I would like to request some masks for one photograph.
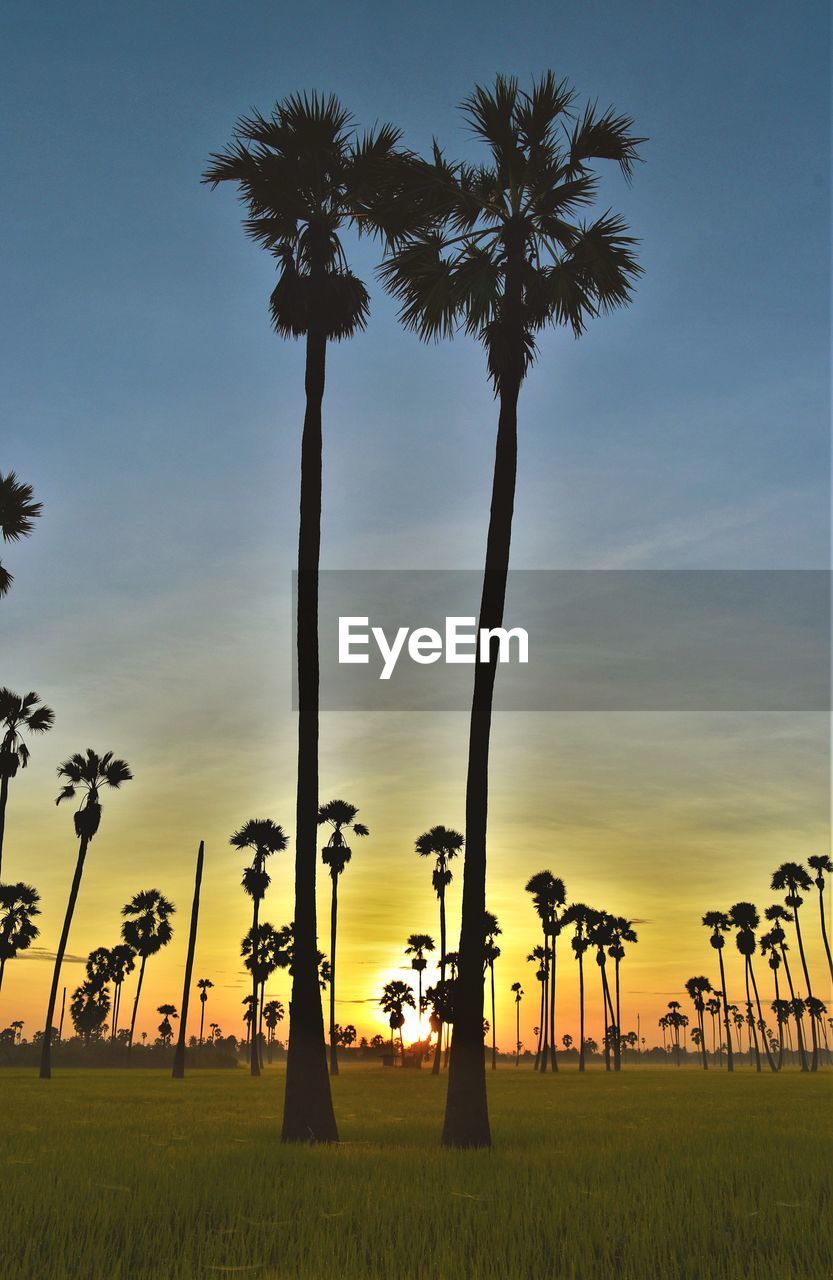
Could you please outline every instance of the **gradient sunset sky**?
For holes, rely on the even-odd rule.
[[[352,4],[206,3],[6,5],[2,21],[4,321],[1,466],[33,484],[46,509],[32,539],[2,553],[17,581],[0,608],[0,684],[38,691],[57,713],[54,731],[34,743],[31,767],[12,784],[3,877],[33,882],[43,895],[41,950],[9,966],[0,1001],[0,1027],[21,1016],[27,1037],[39,1028],[75,855],[70,809],[54,807],[56,763],[87,745],[127,757],[136,780],[106,799],[69,942],[72,957],[116,941],[122,902],[152,884],[176,901],[178,930],[168,951],[149,965],[140,1027],[154,1032],[163,999],[179,1004],[196,843],[207,841],[197,976],[212,977],[211,1019],[237,1034],[246,982],[238,951],[251,914],[228,837],[248,817],[269,815],[293,832],[295,731],[290,684],[290,579],[296,544],[304,350],[273,335],[266,310],[275,268],[243,235],[233,192],[199,185],[209,153],[225,146],[237,116],[302,88],[336,92],[363,126],[390,119],[417,150],[437,136],[450,156],[477,157],[455,104],[499,70],[528,80],[550,66],[587,96],[631,114],[649,140],[630,189],[612,174],[603,195],[639,235],[645,275],[632,308],[594,323],[579,344],[565,333],[546,336],[521,398],[515,568],[827,568],[829,549],[829,20],[824,5],[685,3]],[[498,972],[498,1042],[512,1044],[511,982],[525,983],[523,1039],[531,1045],[536,981],[525,957],[539,936],[524,881],[544,866],[565,878],[569,896],[638,920],[639,941],[623,967],[624,1025],[655,1038],[657,1017],[693,973],[718,978],[699,915],[744,897],[766,907],[773,866],[830,848],[828,718],[822,714],[732,713],[502,714],[493,735],[488,898],[504,929]],[[427,348],[401,329],[373,274],[379,250],[363,241],[349,255],[373,293],[368,333],[330,352],[325,410],[323,565],[330,568],[472,568],[483,563],[496,416],[481,350],[468,338]],[[429,866],[412,852],[415,836],[435,822],[462,828],[467,719],[464,713],[323,714],[321,796],[352,799],[371,830],[341,881],[339,1018],[369,1034],[384,1027],[374,1007],[382,981],[402,975],[407,934],[439,931]],[[278,925],[291,918],[292,851],[272,860],[273,883],[261,915]],[[577,1034],[575,965],[562,965],[560,1030]],[[591,987],[588,1032],[600,1036],[599,1000]],[[329,881],[321,877],[321,942],[325,949]],[[455,867],[449,919],[457,919],[462,867]],[[732,999],[740,999],[741,968],[732,952]],[[268,989],[286,1001],[289,981],[279,973]],[[72,991],[83,970],[70,962],[63,978]]]

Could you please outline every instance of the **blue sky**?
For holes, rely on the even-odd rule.
[[[226,144],[237,115],[304,87],[336,91],[362,126],[390,119],[419,150],[436,134],[450,155],[475,155],[455,104],[499,69],[527,80],[550,66],[587,96],[631,114],[649,141],[630,189],[614,173],[603,191],[641,239],[645,275],[632,308],[593,324],[580,343],[563,333],[547,336],[522,394],[519,480],[513,563],[518,567],[826,567],[829,542],[829,31],[825,5],[804,3],[371,4],[153,3],[16,3],[3,7],[3,323],[1,464],[34,484],[47,509],[34,537],[3,556],[18,579],[0,617],[4,682],[41,689],[60,713],[54,734],[33,765],[32,784],[51,788],[55,758],[99,737],[141,764],[146,785],[124,801],[124,834],[147,807],[176,816],[177,830],[191,831],[197,813],[224,839],[250,806],[276,806],[273,777],[281,770],[279,819],[292,811],[288,601],[296,526],[303,351],[271,334],[266,310],[274,268],[244,237],[232,191],[209,192],[198,180],[210,152]],[[477,567],[482,560],[496,417],[480,350],[466,339],[427,348],[397,326],[394,307],[372,280],[377,250],[365,243],[350,250],[374,297],[368,333],[330,354],[326,406],[324,565],[331,567]],[[367,758],[415,749],[410,725],[378,734]],[[46,859],[68,819],[51,811],[31,850]],[[757,786],[763,794],[784,767],[779,729]],[[444,783],[439,736],[420,765],[430,785]],[[17,802],[34,823],[40,810],[35,788]],[[807,743],[786,754],[806,776]],[[233,769],[215,754],[218,736],[236,755]],[[823,822],[822,794],[814,780],[814,812]],[[235,796],[219,803],[220,776]],[[350,737],[340,728],[328,751]]]

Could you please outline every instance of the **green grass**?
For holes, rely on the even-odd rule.
[[[4,1274],[19,1280],[100,1280],[234,1275],[295,1280],[526,1280],[819,1280],[832,1274],[829,1206],[831,1077],[662,1069],[543,1077],[506,1067],[489,1079],[494,1145],[492,1152],[447,1152],[437,1146],[446,1083],[427,1074],[356,1067],[333,1082],[343,1144],[329,1149],[282,1147],[278,1141],[283,1078],[273,1071],[255,1082],[243,1071],[195,1072],[182,1083],[152,1071],[63,1071],[48,1083],[18,1069],[0,1072],[0,1251]]]

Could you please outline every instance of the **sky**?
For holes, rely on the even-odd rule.
[[[291,709],[290,596],[296,534],[304,351],[270,331],[267,308],[275,268],[244,236],[232,190],[208,191],[199,176],[240,115],[302,88],[337,92],[362,127],[392,120],[417,151],[438,138],[450,156],[478,157],[457,106],[473,86],[502,71],[528,81],[550,66],[587,97],[629,113],[648,140],[631,186],[610,174],[602,193],[638,235],[645,274],[630,308],[594,322],[579,343],[563,331],[547,335],[522,393],[513,567],[531,569],[826,569],[829,562],[829,35],[826,8],[816,3],[571,5],[534,3],[401,6],[257,3],[24,4],[3,7],[3,322],[0,466],[33,484],[45,510],[32,539],[3,551],[16,585],[0,606],[0,684],[38,691],[57,714],[10,797],[3,874],[35,883],[43,896],[41,950],[11,967],[0,997],[0,1025],[21,1016],[28,1036],[39,1027],[74,860],[71,813],[53,805],[57,762],[87,745],[127,757],[136,780],[106,800],[69,941],[72,957],[116,941],[120,906],[138,889],[156,885],[177,903],[179,928],[169,949],[149,966],[140,1025],[153,1034],[160,1002],[179,1002],[196,843],[207,841],[197,970],[215,981],[210,1010],[226,1032],[238,1030],[246,984],[238,949],[250,913],[229,835],[248,817],[269,815],[293,833],[295,722]],[[488,898],[504,929],[498,972],[498,1041],[512,1042],[511,982],[525,982],[522,1037],[532,1043],[535,919],[523,883],[544,865],[565,879],[569,895],[637,920],[640,940],[623,966],[624,1023],[649,1029],[692,973],[715,973],[699,915],[744,897],[766,905],[772,867],[829,848],[829,724],[823,714],[721,712],[502,712],[493,734]],[[379,247],[347,240],[351,261],[372,292],[368,332],[328,354],[322,565],[332,569],[478,569],[484,553],[496,415],[480,348],[467,338],[425,347],[397,324],[396,308],[374,279]],[[463,827],[466,717],[461,711],[323,714],[320,795],[350,798],[371,830],[341,881],[338,1018],[369,1034],[383,1027],[374,1005],[383,980],[402,976],[406,935],[439,929],[429,869],[413,852],[414,837],[434,823]],[[277,925],[291,918],[291,852],[276,858],[264,915]],[[576,977],[566,965],[561,979],[562,1029],[576,1034]],[[459,912],[460,870],[450,889],[450,917]],[[289,984],[278,974],[270,993],[286,1000]],[[75,961],[65,971],[70,991],[83,971]],[[329,884],[321,878],[322,935]]]

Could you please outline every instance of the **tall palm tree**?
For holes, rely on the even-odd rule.
[[[761,1070],[758,1041],[749,988],[751,982],[758,1014],[758,1021],[765,1026],[752,960],[756,950],[756,941],[755,932],[761,920],[754,905],[747,902],[738,902],[730,908],[729,916],[737,932],[736,943],[739,953],[744,956],[745,964],[748,1020],[754,1049],[757,1071]],[[763,1044],[769,1066],[773,1073],[777,1069],[771,1053],[766,1035],[763,1034]]]
[[[121,942],[109,950],[109,978],[114,987],[111,1040],[115,1042],[118,1026],[121,998],[121,988],[128,974],[133,972],[135,965],[135,953],[129,945]]]
[[[762,956],[766,957],[773,974],[775,993],[775,999],[771,1007],[774,1011],[780,1009],[784,1003],[780,997],[779,980],[778,971],[782,962],[780,948],[783,932],[777,925],[759,936],[759,947]],[[784,1035],[780,1016],[778,1016],[779,1040],[779,1053],[777,1066],[780,1071],[783,1065]]]
[[[42,513],[43,504],[34,500],[34,491],[32,486],[18,480],[15,471],[0,474],[0,533],[4,542],[15,542],[30,535],[34,528],[34,522]],[[10,589],[14,579],[12,574],[0,563],[0,598],[6,595]]]
[[[351,857],[352,850],[345,840],[344,831],[352,831],[357,837],[365,837],[370,834],[366,825],[354,821],[359,811],[357,807],[342,800],[332,800],[318,809],[318,825],[328,825],[331,829],[330,837],[321,852],[323,862],[329,869],[331,880],[330,959],[331,970],[329,1031],[330,1071],[332,1075],[338,1074],[337,1042],[334,1036],[336,992],[336,955],[338,908],[338,881]]]
[[[546,1071],[548,1058],[552,1071],[558,1070],[555,1035],[556,989],[556,940],[561,927],[557,909],[564,906],[566,895],[564,881],[545,870],[533,875],[526,884],[526,891],[533,896],[533,904],[541,922],[543,937],[543,967],[545,971],[543,993],[541,1061],[541,1070]]]
[[[242,883],[245,892],[252,899],[253,911],[251,935],[256,941],[259,937],[258,926],[260,904],[270,883],[270,877],[266,869],[266,859],[275,853],[285,851],[289,840],[280,826],[267,817],[266,819],[251,819],[230,837],[229,843],[235,848],[250,851],[253,855],[251,865],[244,869]],[[251,964],[253,1004],[252,1008],[253,1032],[251,1039],[250,1071],[252,1076],[260,1076],[260,1066],[256,1031],[257,1027],[258,990],[259,980],[258,957],[255,953]]]
[[[278,967],[286,967],[285,940],[282,930],[277,930],[270,922],[259,922],[256,932],[251,928],[242,940],[241,953],[246,967],[252,975],[258,989],[257,1002],[253,1007],[253,1019],[256,1019],[256,1033],[259,1064],[262,1070],[262,1032],[264,1017],[265,984]]]
[[[769,936],[776,942],[780,949],[780,953],[790,994],[790,1011],[793,1015],[796,1025],[796,1037],[800,1068],[804,1073],[809,1071],[805,1046],[804,1030],[801,1015],[803,1008],[803,1002],[797,999],[787,954],[788,948],[783,924],[793,922],[793,913],[780,903],[776,903],[765,909],[765,918],[773,924]]]
[[[496,1070],[497,1062],[496,1039],[495,979],[494,966],[496,960],[500,957],[501,951],[495,940],[502,933],[497,918],[492,912],[486,911],[484,915],[484,922],[485,944],[484,955],[485,965],[490,974],[491,1008],[491,1033],[492,1037],[491,1058],[491,1069]]]
[[[625,943],[634,944],[638,943],[638,936],[631,921],[621,916],[613,916],[611,920],[612,943],[608,948],[608,954],[614,961],[615,997],[615,1015],[617,1050],[621,1059],[622,1029],[620,995],[620,966],[625,954]]]
[[[298,755],[294,916],[298,951],[293,980],[283,1128],[283,1141],[336,1141],[337,1133],[327,1069],[317,961],[316,882],[316,826],[318,810],[319,659],[318,648],[318,582],[321,527],[322,459],[322,412],[327,343],[349,338],[366,326],[370,301],[365,286],[348,268],[341,235],[352,225],[371,231],[381,230],[377,196],[398,141],[397,131],[385,126],[359,140],[351,117],[334,96],[304,95],[285,97],[267,118],[258,113],[238,120],[231,145],[213,157],[203,179],[213,187],[228,180],[236,184],[246,209],[245,232],[274,256],[280,274],[270,302],[273,325],[280,337],[306,339],[306,406],[302,437],[297,593]]]
[[[394,1031],[398,1029],[400,1034],[400,1052],[404,1057],[404,1044],[402,1036],[402,1028],[404,1024],[404,1011],[406,1007],[415,1008],[414,990],[407,984],[400,980],[392,980],[383,987],[382,995],[379,1002],[383,1012],[388,1016],[392,1041]]]
[[[165,1003],[157,1008],[157,1012],[163,1015],[163,1022],[159,1025],[158,1029],[162,1042],[166,1047],[170,1045],[173,1034],[173,1028],[169,1018],[178,1018],[178,1012],[175,1006],[169,1003]]]
[[[815,873],[814,882],[818,891],[821,931],[831,979],[833,982],[833,959],[827,932],[824,905],[825,874],[833,874],[833,861],[828,855],[810,855],[807,860],[809,866]]]
[[[423,1009],[423,974],[427,965],[426,952],[430,953],[435,950],[435,943],[433,938],[426,934],[412,934],[408,937],[404,955],[411,957],[411,968],[417,973],[418,981],[418,1001],[417,1005],[418,1027],[418,1038],[421,1039],[421,1021]]]
[[[517,403],[522,382],[536,354],[536,336],[548,326],[567,325],[578,337],[589,318],[628,302],[639,270],[624,222],[608,213],[587,224],[577,215],[593,201],[598,181],[591,162],[613,159],[629,177],[640,140],[633,135],[631,119],[589,106],[580,114],[573,113],[574,90],[548,72],[524,94],[514,79],[498,76],[492,90],[478,86],[462,106],[466,122],[488,149],[489,165],[450,164],[435,145],[433,161],[412,167],[420,210],[435,215],[401,240],[381,269],[385,284],[402,303],[400,319],[425,340],[452,335],[459,327],[476,336],[486,348],[488,372],[500,402],[491,507],[479,628],[502,627],[511,537],[517,457]],[[485,908],[489,742],[498,643],[491,642],[489,663],[476,663],[469,738],[459,1007],[455,1019],[444,1142],[454,1146],[489,1146],[490,1140],[482,1047],[483,959],[482,915]]]
[[[599,968],[602,988],[604,1025],[605,1029],[604,1043],[605,1069],[610,1070],[610,1054],[611,1042],[614,1052],[614,1070],[620,1071],[620,1046],[619,1029],[616,1025],[615,1016],[606,969],[607,949],[613,945],[612,915],[604,911],[594,911],[592,915],[589,936],[590,942],[596,949],[596,962]]]
[[[201,1005],[200,1022],[199,1042],[202,1046],[204,1039],[204,1028],[205,1006],[208,999],[208,991],[214,987],[214,983],[210,979],[202,978],[197,981],[196,986],[200,993],[199,997]]]
[[[154,887],[137,893],[121,910],[123,921],[121,931],[123,940],[141,959],[140,968],[134,1000],[128,1039],[128,1054],[133,1047],[137,1015],[147,960],[171,942],[173,930],[170,918],[175,912],[175,906]]]
[[[5,826],[5,819],[10,779],[15,777],[19,768],[27,768],[30,752],[22,736],[25,733],[46,733],[54,724],[54,712],[40,701],[39,695],[33,690],[21,696],[4,687],[0,689],[0,872],[2,872],[2,860]],[[0,491],[2,488],[2,476],[0,476]]]
[[[696,1041],[701,1050],[702,1056],[703,1069],[708,1070],[708,1063],[704,1024],[705,996],[712,991],[711,982],[705,977],[699,976],[688,979],[685,984],[687,993],[691,999],[697,1014],[699,1035]]]
[[[806,1001],[814,998],[804,947],[800,921],[800,907],[804,900],[801,894],[810,890],[813,881],[807,871],[801,864],[794,862],[785,862],[773,873],[771,884],[773,890],[785,892],[785,903],[792,911],[801,962],[805,980],[806,992]],[[811,1019],[811,1032],[813,1049],[810,1070],[814,1073],[818,1068],[818,1037],[815,1019]]]
[[[446,982],[446,968],[448,963],[446,911],[446,891],[453,877],[449,864],[463,850],[464,836],[456,830],[437,825],[422,833],[415,842],[415,848],[418,855],[433,858],[432,882],[439,904],[440,932],[440,983]],[[436,1049],[432,1069],[433,1074],[439,1074],[441,1064],[443,1029],[440,1025],[438,1032]]]
[[[732,1039],[729,1018],[729,1002],[727,993],[723,953],[723,949],[725,945],[725,935],[731,931],[732,923],[727,913],[719,911],[709,911],[702,916],[702,924],[711,931],[710,938],[710,945],[717,951],[720,973],[720,984],[723,1007],[723,1017],[727,1046],[727,1071],[734,1072],[734,1058],[732,1046]]]
[[[536,965],[535,977],[540,986],[540,996],[539,1025],[533,1029],[536,1036],[536,1053],[534,1063],[534,1070],[540,1070],[544,1056],[546,1027],[547,991],[548,968],[545,962],[546,956],[545,948],[541,945],[536,945],[526,957],[527,961]]]
[[[40,914],[40,895],[35,888],[22,882],[12,884],[0,885],[0,990],[2,986],[6,961],[15,958],[20,951],[27,950],[40,933],[32,918]]]
[[[521,1044],[520,1033],[520,1006],[524,993],[521,982],[516,982],[512,984],[510,989],[514,994],[516,1010],[516,1045],[515,1066],[519,1066]]]
[[[56,803],[75,798],[79,791],[82,796],[81,803],[74,815],[74,829],[79,841],[75,870],[70,892],[61,936],[56,955],[45,1023],[40,1066],[40,1077],[47,1080],[51,1075],[51,1030],[61,970],[88,849],[90,843],[99,829],[102,811],[100,792],[105,787],[116,789],[133,777],[127,763],[108,752],[101,756],[88,748],[85,756],[77,752],[58,767],[58,776],[66,781],[57,798]]]
[[[585,1072],[585,995],[583,961],[584,954],[590,945],[590,933],[595,913],[583,903],[574,903],[566,908],[561,921],[563,927],[570,923],[574,929],[571,945],[578,964],[579,976],[579,1003],[580,1025],[579,1072]]]

